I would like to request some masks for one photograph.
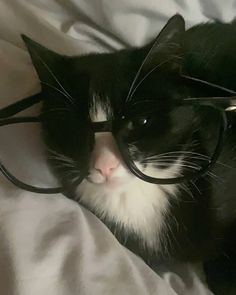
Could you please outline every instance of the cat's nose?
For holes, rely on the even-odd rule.
[[[101,155],[101,156],[96,159],[95,158],[94,168],[102,175],[107,178],[109,178],[116,168],[119,166],[119,162],[118,158],[115,157],[115,155]]]
[[[121,161],[119,151],[116,145],[115,140],[110,132],[103,132],[99,133],[95,133],[95,144],[93,152],[92,157],[93,168],[103,176],[108,179],[118,167],[120,165]]]

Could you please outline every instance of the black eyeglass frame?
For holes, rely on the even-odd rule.
[[[232,96],[230,97],[207,97],[189,98],[183,99],[183,103],[189,104],[188,103],[200,105],[206,105],[215,109],[219,112],[221,120],[220,125],[217,144],[211,158],[199,171],[192,175],[170,178],[156,178],[146,175],[139,170],[126,151],[121,133],[118,129],[118,132],[114,132],[113,127],[113,121],[107,121],[91,123],[93,132],[112,132],[114,136],[123,159],[127,166],[134,175],[142,180],[150,183],[164,185],[196,180],[200,177],[204,176],[216,162],[222,150],[224,144],[225,134],[227,129],[228,123],[226,112],[226,110],[219,105],[227,103],[228,107],[231,102],[236,102],[236,96]],[[0,110],[0,127],[8,125],[24,123],[41,123],[44,119],[42,115],[36,116],[30,116],[12,117],[22,111],[41,101],[40,94],[37,94],[10,105],[7,107]],[[20,180],[8,171],[8,170],[0,160],[0,170],[7,179],[19,188],[35,193],[46,194],[64,193],[65,189],[63,187],[45,188],[30,185]],[[78,182],[78,184],[86,177],[83,174]],[[120,120],[125,119],[125,115],[122,115]],[[64,111],[59,109],[58,109],[58,111]]]

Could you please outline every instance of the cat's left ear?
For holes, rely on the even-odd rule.
[[[64,79],[64,78],[61,73],[61,69],[63,62],[64,60],[65,62],[65,57],[52,51],[48,49],[24,35],[21,35],[24,42],[30,54],[34,67],[35,68],[41,82],[43,85],[43,82],[47,83],[53,86],[59,85],[58,84],[57,79]]]

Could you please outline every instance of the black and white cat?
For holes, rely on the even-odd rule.
[[[43,123],[43,136],[48,147],[48,159],[59,179],[70,195],[93,212],[109,227],[120,242],[144,259],[151,266],[160,261],[188,261],[207,260],[211,257],[216,257],[221,250],[229,258],[224,267],[228,285],[236,279],[230,264],[233,260],[233,251],[236,240],[236,113],[232,111],[227,113],[229,123],[223,150],[216,164],[209,174],[196,180],[177,184],[159,185],[146,182],[133,175],[127,167],[122,157],[113,134],[109,132],[92,133],[91,122],[115,121],[115,128],[120,129],[120,123],[129,135],[140,139],[134,149],[137,156],[135,161],[142,171],[155,169],[154,174],[160,178],[170,178],[185,173],[187,169],[197,167],[191,164],[195,156],[215,143],[219,118],[214,110],[193,112],[194,106],[190,106],[189,112],[176,106],[176,101],[181,102],[182,98],[226,95],[223,89],[216,88],[197,82],[198,78],[236,91],[236,24],[210,23],[202,24],[185,31],[184,22],[181,16],[177,15],[170,19],[155,41],[140,48],[130,48],[111,53],[94,54],[78,57],[61,56],[24,37],[42,86],[43,107],[41,113],[48,113]],[[150,58],[142,68],[142,77],[146,77],[137,89],[132,98],[132,103],[126,101],[132,82],[148,53]],[[191,132],[191,139],[198,140],[196,147],[192,145],[186,163],[186,149],[182,149]],[[164,165],[153,165],[150,154],[157,156],[156,161],[163,151],[168,151],[169,158],[163,157]],[[145,115],[144,108],[148,108],[150,99],[156,101],[157,108],[154,113]],[[123,112],[128,109],[132,114],[127,121],[122,121]],[[80,184],[75,185],[85,170],[87,174]],[[192,123],[203,116],[194,131]],[[185,79],[181,73],[197,78],[195,80]],[[221,255],[216,262],[221,263]],[[144,160],[150,158],[144,166]]]

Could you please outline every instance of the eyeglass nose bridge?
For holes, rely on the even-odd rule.
[[[92,124],[92,128],[94,133],[108,132],[112,132],[113,130],[113,124],[112,120],[107,120],[109,121],[94,122],[90,123]]]

